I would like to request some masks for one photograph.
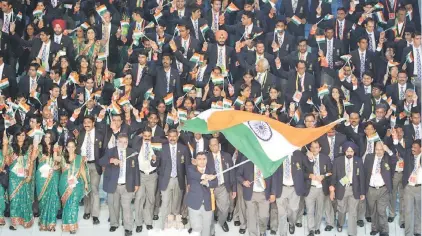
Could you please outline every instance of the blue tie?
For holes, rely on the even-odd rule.
[[[177,176],[177,172],[176,161],[177,160],[176,153],[176,146],[173,146],[171,149],[171,158],[172,164],[171,173],[171,177],[173,178]]]
[[[290,179],[290,168],[291,162],[290,164],[290,159],[291,158],[287,157],[284,164],[285,169],[284,174],[284,178],[286,179]]]
[[[220,161],[218,157],[218,155],[216,155],[214,156],[215,162],[215,168],[216,172],[218,175],[217,174],[218,184],[220,184],[221,183],[220,178],[220,173],[219,175],[220,171]]]

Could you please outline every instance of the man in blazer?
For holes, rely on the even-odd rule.
[[[311,185],[307,185],[309,193],[305,198],[305,202],[308,216],[308,226],[309,232],[308,236],[312,236],[316,234],[320,234],[320,227],[323,214],[325,211],[327,225],[325,229],[330,232],[334,225],[334,212],[332,204],[329,200],[329,193],[330,177],[332,174],[332,163],[329,157],[321,152],[321,147],[319,141],[313,141],[310,146],[310,150],[307,154],[308,159],[311,163],[312,167],[309,177],[311,180]],[[324,210],[325,203],[326,205]]]
[[[346,16],[348,12],[344,7],[338,7],[337,10],[336,18],[331,20],[323,21],[319,24],[321,28],[326,28],[327,26],[331,26],[334,30],[334,38],[341,40],[341,41],[343,45],[344,53],[347,54],[349,53],[350,39],[350,33],[353,29],[352,30],[353,24],[354,23],[346,19]]]
[[[392,101],[392,104],[394,104],[398,105],[400,101],[404,100],[405,98],[405,94],[407,89],[411,89],[416,90],[416,86],[408,81],[408,77],[405,71],[400,71],[398,75],[398,81],[397,83],[391,84],[386,87],[386,93],[387,97],[391,97]]]
[[[106,133],[103,135],[105,136],[104,143],[105,147],[108,149],[115,148],[118,143],[118,138],[119,134],[123,133],[127,135],[128,135],[128,126],[125,124],[123,124],[122,116],[119,114],[111,114],[111,121],[109,126],[107,125],[103,125],[103,126],[105,130],[102,132]],[[103,122],[106,122],[105,119],[103,119]]]
[[[39,64],[42,65],[47,72],[49,71],[57,52],[61,49],[60,45],[56,43],[51,39],[53,34],[51,29],[46,27],[40,29],[39,38],[35,38],[35,39],[31,41],[27,41],[18,36],[15,32],[15,27],[12,23],[10,31],[11,35],[11,39],[19,42],[23,46],[31,48],[31,52],[29,58],[31,60],[36,59]]]
[[[105,47],[105,52],[107,56],[107,68],[111,71],[116,71],[115,68],[120,58],[118,54],[117,39],[116,35],[118,28],[116,25],[112,24],[112,18],[111,13],[108,11],[102,16],[103,20],[100,24],[96,26],[96,32],[97,39],[102,41],[102,43]]]
[[[103,143],[104,139],[103,134],[99,129],[94,126],[95,122],[95,118],[91,116],[86,116],[83,121],[83,128],[77,136],[77,153],[81,153],[84,158],[86,158],[88,170],[89,172],[92,190],[84,199],[84,212],[83,219],[88,220],[92,214],[93,219],[93,223],[96,225],[100,223],[99,219],[98,219],[100,211],[99,185],[102,173],[102,169],[98,162],[103,155]]]
[[[331,162],[333,162],[334,158],[343,153],[342,150],[342,146],[347,140],[346,136],[343,134],[339,132],[337,132],[335,128],[333,128],[324,135],[319,138],[318,140],[320,144],[321,148],[321,153],[330,157]]]
[[[414,110],[411,112],[411,116],[410,119],[411,123],[407,125],[405,125],[403,130],[404,132],[404,138],[410,142],[414,140],[421,139],[422,137],[422,128],[420,122],[421,120],[420,115],[420,111]]]
[[[146,50],[140,50],[138,54],[137,59],[137,63],[131,64],[132,87],[139,87],[142,95],[143,94],[150,88],[153,87],[153,81],[149,67],[147,63],[147,59],[148,53]]]
[[[364,163],[365,177],[365,186],[367,194],[367,200],[368,206],[371,216],[371,235],[375,235],[379,233],[384,236],[389,234],[389,229],[387,215],[387,208],[389,205],[389,199],[392,189],[392,169],[395,165],[396,159],[393,152],[385,145],[381,142],[377,142],[375,146],[375,153],[367,155]]]
[[[408,47],[404,48],[402,55],[401,61],[401,65],[400,66],[406,70],[408,77],[412,77],[416,75],[420,79],[422,75],[418,75],[417,68],[417,63],[421,63],[422,65],[422,57],[421,36],[421,32],[417,32],[413,34],[413,45],[412,45]],[[412,55],[414,59],[411,63],[408,58],[411,56],[409,55]],[[418,51],[420,55],[419,58],[417,57]],[[419,88],[420,90],[420,84],[419,86],[418,90]]]
[[[206,236],[215,235],[211,233],[213,223],[213,212],[215,209],[215,204],[212,199],[212,194],[216,194],[210,191],[210,188],[216,188],[218,184],[215,171],[207,165],[209,159],[204,152],[199,152],[194,160],[195,165],[191,165],[187,167],[187,173],[188,183],[190,183],[190,187],[186,199],[192,231],[202,236]]]
[[[351,51],[351,63],[354,65],[355,69],[353,73],[358,79],[362,79],[364,73],[370,71],[373,73],[371,74],[376,74],[375,71],[375,54],[367,49],[368,47],[368,39],[364,37],[360,37],[358,42],[358,46],[359,46],[357,50]],[[361,65],[361,62],[364,62],[364,65]]]
[[[309,11],[308,0],[300,0],[296,1],[283,1],[280,10],[280,14],[286,16],[286,19],[288,23],[288,29],[291,34],[297,37],[298,36],[304,37],[305,35],[305,27],[307,16],[309,15]],[[300,24],[298,25],[292,22],[291,17],[296,16],[300,19]]]
[[[209,30],[205,32],[205,34],[201,31],[201,27],[205,25],[208,25],[208,23],[205,19],[201,18],[201,9],[197,6],[193,6],[191,9],[191,13],[190,17],[186,19],[187,24],[191,30],[190,31],[191,36],[196,38],[196,39],[200,41],[201,44],[206,41],[208,42],[213,35],[212,36],[212,31]]]
[[[274,174],[275,178],[273,185],[275,188],[275,194],[278,211],[279,225],[279,231],[280,235],[287,235],[287,228],[289,228],[290,235],[295,233],[295,224],[297,221],[298,214],[300,214],[300,204],[302,197],[307,196],[309,192],[310,180],[309,176],[312,172],[311,164],[303,153],[299,151],[295,151],[291,155],[287,156],[283,163]],[[287,219],[289,222],[289,227],[287,227]]]
[[[181,37],[176,37],[174,38],[174,42],[176,45],[177,49],[183,56],[185,58],[189,60],[193,55],[195,52],[199,52],[200,48],[200,41],[194,37],[192,37],[190,33],[192,29],[190,28],[188,24],[184,23],[180,23],[178,26],[179,32],[179,36]],[[177,66],[178,70],[184,72],[183,69],[183,65],[181,62],[177,62]]]
[[[291,52],[295,50],[295,37],[285,30],[287,27],[284,19],[278,19],[276,25],[276,31],[267,33],[265,37],[265,47],[268,53],[273,54],[277,59],[277,57],[281,59],[287,57]],[[284,70],[288,70],[289,63],[283,63]]]
[[[155,83],[154,88],[154,92],[156,97],[160,99],[164,97],[169,93],[173,93],[175,99],[183,96],[182,84],[180,79],[179,72],[175,69],[171,67],[172,63],[172,55],[165,53],[162,55],[162,67],[153,67],[151,70],[151,74],[154,78]]]
[[[152,129],[149,127],[145,127],[142,133],[142,138],[136,139],[136,143],[133,145],[133,148],[137,149],[140,154],[136,156],[139,163],[139,167],[138,172],[140,172],[141,184],[140,190],[136,193],[135,198],[135,216],[136,232],[138,233],[142,232],[142,226],[145,221],[147,230],[151,230],[153,227],[153,214],[154,206],[156,199],[157,180],[158,178],[157,172],[157,168],[152,166],[151,162],[157,155],[152,146]]]
[[[74,48],[72,39],[68,36],[67,35],[63,35],[63,32],[66,28],[66,21],[65,21],[61,19],[54,19],[52,23],[52,27],[54,30],[54,35],[52,39],[55,43],[61,46],[61,50],[63,50],[66,52],[66,56],[70,61],[74,61]]]
[[[228,232],[229,228],[226,221],[229,212],[230,202],[230,198],[236,195],[237,190],[237,186],[235,178],[235,170],[230,171],[223,174],[218,174],[234,165],[230,154],[227,153],[220,150],[220,144],[217,138],[211,138],[209,142],[209,148],[211,152],[207,154],[208,162],[207,160],[207,165],[209,169],[217,174],[217,185],[214,190],[215,198],[217,204],[218,214],[218,221],[224,232]],[[215,234],[214,226],[212,228],[212,234]]]
[[[247,162],[239,167],[236,174],[238,183],[242,184],[243,194],[243,198],[246,204],[247,218],[247,226],[249,235],[254,236],[260,235],[258,233],[259,231],[261,236],[266,232],[269,216],[270,203],[275,202],[276,198],[276,176],[274,175],[264,179],[263,174],[256,165],[251,162]],[[248,160],[243,154],[239,154],[240,158],[239,163]],[[260,228],[256,228],[258,224]]]
[[[208,56],[208,61],[209,65],[207,65],[211,68],[214,68],[215,66],[224,67],[225,69],[229,69],[234,61],[232,60],[234,56],[234,50],[232,47],[225,45],[228,37],[228,33],[226,31],[222,30],[218,30],[215,34],[215,39],[216,43],[215,44],[211,43],[204,43],[204,45],[202,49],[202,52]]]
[[[104,191],[108,193],[108,200],[107,202],[109,211],[110,223],[110,232],[115,232],[119,225],[119,216],[122,209],[123,215],[123,223],[125,230],[125,236],[132,236],[133,215],[131,207],[131,202],[134,194],[138,191],[140,184],[139,166],[136,151],[128,147],[128,138],[127,134],[121,133],[118,136],[117,146],[106,151],[104,157],[99,160],[99,164],[103,167],[105,167],[104,174],[104,186],[103,184]]]
[[[156,159],[151,161],[151,166],[159,168],[159,181],[159,190],[161,191],[162,199],[162,203],[159,215],[159,224],[158,229],[164,229],[164,222],[167,218],[169,214],[176,215],[180,214],[180,210],[183,192],[186,188],[185,187],[186,168],[190,165],[191,159],[191,155],[187,147],[179,143],[178,142],[178,131],[172,128],[168,133],[168,144],[163,145],[161,153]],[[170,207],[170,199],[172,203]]]
[[[349,213],[348,218],[348,235],[357,236],[357,213],[359,201],[365,200],[365,179],[362,159],[354,155],[356,154],[357,146],[351,142],[346,142],[343,146],[343,151],[345,152],[345,156],[341,156],[335,159],[333,165],[333,174],[331,178],[331,183],[329,188],[330,192],[330,198],[332,201],[337,198],[338,206],[338,221],[337,228],[338,232],[341,232],[346,218],[346,213]]]
[[[395,146],[404,160],[403,177],[402,182],[404,190],[404,199],[405,211],[406,213],[404,217],[405,219],[405,235],[421,235],[421,221],[420,217],[421,194],[421,183],[422,185],[421,176],[422,167],[421,162],[421,141],[420,139],[413,141],[412,145],[410,149],[405,149],[397,145],[398,141],[397,134],[393,133],[393,138]]]
[[[1,94],[5,95],[7,99],[8,97],[15,98],[18,91],[18,87],[15,75],[15,73],[11,66],[8,65],[4,63],[5,56],[4,52],[0,50],[0,77],[2,80],[7,78],[9,82],[9,86],[5,88],[0,90]]]
[[[250,39],[259,39],[263,38],[262,35],[257,35],[261,33],[263,33],[263,29],[260,28],[253,23],[253,19],[255,18],[255,14],[254,13],[249,11],[248,13],[247,11],[242,14],[241,22],[240,22],[234,25],[225,25],[227,24],[220,25],[221,29],[222,29],[226,30],[229,34],[234,35],[234,39],[237,41],[244,41]]]

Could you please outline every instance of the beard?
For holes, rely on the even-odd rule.
[[[219,46],[224,46],[225,44],[225,42],[221,42],[219,41],[217,42]]]
[[[350,159],[354,156],[352,155],[346,155],[347,158]]]

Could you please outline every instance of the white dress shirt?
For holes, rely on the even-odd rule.
[[[146,143],[144,142],[138,155],[139,170],[143,171],[145,173],[149,173],[155,170],[156,168],[157,167],[152,167],[150,163],[154,154],[151,143],[149,141],[149,150],[146,149]],[[146,160],[145,158],[148,153],[148,159]]]
[[[418,75],[417,70],[417,64],[416,64],[418,60],[420,60],[422,64],[422,47],[421,45],[417,48],[413,45],[413,50],[414,64],[414,68],[413,73],[414,75]],[[418,48],[419,50],[420,58],[417,58],[417,50]]]
[[[312,180],[311,183],[311,185],[316,187],[317,188],[322,188],[322,183],[316,180]],[[310,162],[313,162],[318,161],[319,166],[321,166],[319,157],[319,153],[317,156],[315,156],[313,161]],[[318,170],[313,169],[313,174],[317,176],[320,175],[320,171]],[[316,164],[314,162],[314,168]]]
[[[86,132],[83,143],[81,149],[81,155],[84,156],[88,156],[86,151],[87,151],[88,134],[90,134],[91,142],[91,146],[90,150],[91,152],[90,159],[87,160],[90,161],[94,161],[95,159],[94,153],[95,135],[95,129],[90,130],[92,131]]]
[[[422,133],[421,126],[420,124],[416,125],[412,124],[415,132],[415,138],[413,139],[419,139],[422,137],[420,137]],[[416,131],[419,130],[419,137],[416,137],[416,133],[417,135]]]
[[[62,39],[62,34],[58,35],[54,35],[54,42],[57,42],[55,43],[60,44]]]
[[[201,137],[199,140],[195,139],[196,143],[196,153],[201,152],[205,151],[204,150],[204,139]]]
[[[373,187],[380,187],[384,185],[385,185],[385,183],[381,175],[381,163],[382,157],[375,156],[375,157],[372,169],[372,174],[370,179],[370,183],[369,185]],[[377,166],[379,160],[379,165],[380,165],[379,169],[379,173],[377,173]]]
[[[420,164],[420,162],[421,154],[420,154],[416,157],[411,158],[411,161],[415,161],[413,158],[416,158],[416,164],[417,164],[416,171],[416,177],[415,181],[417,182],[411,182],[411,179],[414,177],[414,173],[412,169],[412,171],[408,181],[410,186],[414,186],[416,184],[422,184],[422,168]]]
[[[254,166],[254,171],[255,175],[254,173],[255,178],[253,184],[253,192],[264,192],[265,190],[266,189],[262,187],[258,182],[262,180],[264,180],[265,181],[261,172],[261,176],[255,176],[258,171],[258,169],[255,164]]]
[[[294,185],[293,179],[292,176],[292,171],[291,164],[290,165],[285,165],[283,162],[283,185],[291,186]],[[290,170],[290,176],[286,178],[285,179],[284,172],[285,174],[288,167]],[[290,162],[291,163],[291,155],[288,155],[287,158],[289,158]]]
[[[4,67],[5,64],[3,62],[0,66],[0,79],[4,79],[2,78]]]
[[[45,70],[48,72],[50,68],[49,67],[49,63],[48,61],[51,47],[51,43],[50,39],[47,43],[43,43],[41,47],[37,57],[40,59],[41,59],[43,65],[44,64],[45,66]],[[45,58],[43,58],[43,51],[45,47]]]
[[[353,157],[349,159],[345,156],[344,159],[345,157],[345,172],[349,180],[349,184],[352,184],[353,180],[353,170],[354,172],[353,166],[354,168],[353,161]],[[350,171],[348,174],[347,169],[347,165],[348,161],[350,164]]]

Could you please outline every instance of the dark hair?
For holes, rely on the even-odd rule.
[[[67,148],[64,148],[64,152],[63,155],[64,159],[67,164],[70,164],[69,156],[69,152],[68,152]],[[73,139],[69,139],[66,144],[66,146],[70,143],[74,143],[76,147],[76,141]]]
[[[375,127],[372,121],[369,121],[364,124],[364,128],[365,130],[368,126],[372,126],[374,129]]]
[[[359,43],[363,42],[361,41],[364,40],[368,41],[368,38],[363,36],[359,38],[358,41]]]
[[[255,15],[252,11],[244,11],[242,15],[243,15],[250,19],[254,19]]]
[[[43,118],[40,114],[36,114],[32,116],[31,119],[35,119],[37,124],[42,124]]]
[[[35,71],[36,69],[37,71],[40,65],[37,63],[30,63],[28,69],[31,67],[35,67]]]
[[[168,131],[168,136],[170,133],[174,133],[178,134],[178,131],[175,129],[173,128]]]
[[[94,123],[95,123],[95,119],[94,116],[86,116],[82,119],[84,120],[89,119],[90,120]]]
[[[420,148],[421,146],[421,139],[417,139],[412,142],[412,146],[415,144],[419,145]]]
[[[119,138],[117,139],[124,138],[128,139],[128,134],[124,133],[118,133],[120,134],[116,137]]]
[[[50,71],[50,72],[54,72],[54,74],[60,74],[60,68],[58,66],[54,66]]]
[[[319,141],[317,140],[315,140],[311,142],[311,144],[314,143],[318,144],[320,148],[321,146],[321,145]]]
[[[315,121],[316,119],[316,118],[314,114],[312,113],[306,113],[303,118],[304,121],[307,117],[313,117]]]
[[[347,9],[343,7],[339,7],[338,9],[337,7],[337,11],[343,11],[344,13],[348,12],[345,10]]]
[[[53,153],[53,148],[56,141],[55,139],[56,139],[54,132],[51,130],[47,130],[41,141],[42,150],[42,154],[49,156],[51,156]],[[46,143],[45,140],[45,138],[47,134],[50,134],[50,143]],[[50,149],[47,148],[50,147]]]
[[[151,128],[148,126],[146,126],[143,130],[142,132],[148,132],[152,133],[152,128]]]
[[[244,83],[240,86],[240,88],[238,96],[241,96],[241,92],[245,92],[243,91],[247,88],[250,88],[250,86]]]
[[[334,32],[334,28],[331,26],[327,26],[324,31],[326,32],[330,30],[333,30]]]
[[[23,144],[22,147],[20,147],[18,146],[17,137],[23,133],[26,135],[25,130],[24,132],[23,128],[18,128],[18,130],[14,133],[11,145],[13,152],[18,155],[23,155],[28,151],[30,144],[28,136],[26,136]]]
[[[244,72],[243,76],[247,75],[251,75],[253,77],[257,76],[256,75],[255,70],[251,68],[249,68]]]
[[[43,33],[47,35],[47,36],[51,36],[52,34],[52,30],[51,29],[47,27],[44,27],[40,29],[40,33]]]
[[[201,8],[199,6],[195,5],[191,6],[191,11],[192,13],[198,11],[199,10],[200,12]]]

